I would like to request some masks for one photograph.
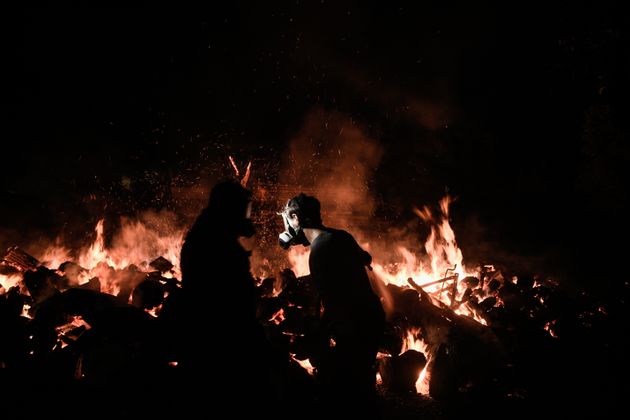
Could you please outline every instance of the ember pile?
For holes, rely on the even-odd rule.
[[[555,412],[565,412],[560,403],[575,391],[593,385],[583,382],[612,345],[609,334],[611,311],[584,293],[567,294],[554,280],[490,265],[467,269],[448,221],[448,199],[441,202],[442,215],[434,215],[426,208],[416,212],[431,228],[422,259],[401,246],[391,253],[402,256],[402,261],[386,263],[373,244],[361,243],[375,255],[371,279],[386,308],[389,323],[374,370],[386,409],[396,413],[392,398],[429,398],[443,404],[448,414],[459,415],[485,406],[532,414],[523,408],[542,407],[551,403]],[[172,360],[168,345],[159,341],[160,308],[169,294],[180,287],[178,261],[183,231],[160,234],[136,226],[121,234],[117,249],[105,247],[102,220],[96,226],[96,241],[67,260],[73,254],[59,245],[48,248],[41,261],[16,246],[9,249],[0,262],[0,384],[28,389],[54,384],[80,390],[91,385],[124,384],[129,390],[153,380],[163,385],[177,367],[177,360]],[[316,378],[314,332],[318,329],[319,300],[304,266],[308,256],[307,250],[295,248],[289,256],[289,268],[278,270],[275,276],[257,276],[259,296],[258,317],[271,341],[312,377]],[[132,244],[151,244],[140,252]],[[129,230],[144,238],[135,242]],[[254,273],[261,269],[254,263]]]

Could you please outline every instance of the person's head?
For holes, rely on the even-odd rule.
[[[250,217],[251,215],[252,193],[235,180],[229,180],[217,183],[211,190],[208,204],[206,212],[226,227],[232,227],[238,236],[250,237],[254,235],[255,229]]]
[[[285,230],[279,236],[279,244],[286,249],[293,245],[310,245],[304,234],[303,229],[312,229],[323,228],[320,211],[320,201],[316,198],[302,193],[288,200],[282,212],[278,214],[283,216]]]

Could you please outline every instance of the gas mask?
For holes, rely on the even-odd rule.
[[[294,228],[292,227],[286,214],[284,213],[279,213],[283,218],[284,225],[285,231],[279,234],[279,244],[283,249],[287,249],[292,246],[297,245],[302,245],[306,246],[310,245],[310,244],[304,233],[303,229],[300,227]]]

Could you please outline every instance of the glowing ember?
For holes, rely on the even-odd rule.
[[[151,316],[158,319],[160,311],[162,310],[163,304],[161,304],[157,306],[149,309],[145,309],[145,312],[149,314]]]
[[[61,346],[61,348],[67,347],[68,342],[72,342],[76,341],[81,334],[85,331],[91,329],[91,326],[80,316],[71,316],[70,321],[63,325],[56,327],[56,331],[58,335]]]
[[[26,304],[24,304],[22,310],[21,316],[31,319],[32,319],[32,316],[30,314],[30,305]]]
[[[282,308],[274,314],[273,315],[269,320],[270,321],[277,325],[281,324],[285,319],[284,309]]]
[[[301,360],[297,359],[294,354],[291,354],[291,358],[296,361],[299,365],[307,371],[309,375],[314,375],[315,368],[311,365],[311,363],[309,359]]]
[[[557,320],[553,320],[551,321],[546,323],[544,327],[544,330],[548,332],[554,338],[558,338],[558,337],[554,329],[556,321]]]

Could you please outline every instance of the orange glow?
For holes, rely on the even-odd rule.
[[[379,257],[375,256],[376,261],[373,265],[374,270],[381,279],[387,284],[391,283],[403,287],[410,287],[406,279],[411,278],[421,286],[452,275],[457,275],[459,279],[469,275],[478,275],[473,271],[467,270],[463,264],[463,254],[456,241],[454,232],[450,225],[448,218],[448,210],[451,200],[448,196],[440,201],[441,215],[437,217],[433,215],[429,208],[425,206],[422,210],[414,209],[415,213],[430,227],[430,233],[424,245],[426,257],[422,258],[414,254],[403,246],[396,246],[395,251],[402,261],[398,263],[386,265],[379,262]],[[446,289],[453,281],[445,281],[444,284],[436,284],[428,287],[424,290],[430,293],[438,293],[435,297],[447,304],[451,303]]]
[[[480,278],[480,272],[465,266],[462,252],[457,243],[455,234],[449,222],[450,196],[440,200],[439,211],[432,211],[427,206],[413,211],[429,229],[429,234],[423,245],[423,252],[414,249],[410,243],[404,241],[396,242],[385,239],[378,241],[360,241],[361,246],[370,252],[373,256],[371,279],[379,286],[391,284],[406,288],[412,287],[408,279],[428,293],[434,303],[449,306],[458,314],[470,317],[485,325],[486,321],[475,313],[474,307],[460,301],[467,287],[461,280],[469,276]],[[124,270],[132,264],[136,266],[140,276],[155,270],[148,265],[161,255],[175,266],[170,272],[162,273],[165,278],[181,278],[179,255],[186,230],[175,225],[161,224],[159,215],[150,223],[140,220],[122,219],[119,231],[106,240],[104,220],[99,220],[95,227],[95,238],[92,243],[76,251],[69,250],[58,241],[43,251],[39,258],[48,268],[57,269],[62,262],[75,261],[86,270],[80,273],[77,281],[80,285],[98,276],[103,292],[117,295],[123,286],[134,287],[133,270]],[[419,374],[416,384],[417,392],[428,395],[432,353],[433,348],[420,338],[418,329],[411,329],[405,333],[402,352],[412,349],[424,353],[428,363]],[[277,248],[276,253],[286,257],[297,278],[310,274],[308,261],[311,248],[295,245],[286,253]],[[276,270],[273,257],[255,251],[251,261],[254,271],[262,273],[261,278],[271,277]],[[12,286],[19,285],[22,278],[21,274],[0,276],[0,293]],[[291,356],[313,376],[315,370],[308,359],[298,360]],[[268,320],[277,325],[284,320],[284,311],[280,310]],[[246,183],[251,169],[251,161],[247,167],[242,182]],[[239,177],[240,172],[231,156],[230,163]],[[280,283],[274,285],[274,297],[280,293]],[[153,317],[159,314],[160,307],[148,311]],[[28,316],[29,307],[24,305],[23,315]],[[357,238],[370,238],[358,231]],[[552,326],[547,326],[546,330],[553,334]]]
[[[415,384],[416,392],[421,394],[428,395],[429,393],[429,376],[427,373],[427,369],[429,365],[430,355],[428,350],[428,346],[423,339],[418,338],[419,329],[412,328],[407,331],[405,338],[403,336],[403,343],[400,355],[409,350],[414,350],[420,352],[426,356],[427,363],[420,373]]]
[[[310,248],[305,247],[301,246],[294,246],[289,249],[287,257],[292,269],[297,277],[305,276],[311,273],[310,272],[308,261],[310,254]]]
[[[296,359],[294,354],[291,354],[291,358],[296,361],[299,365],[307,371],[309,375],[313,376],[314,374],[315,369],[312,365],[309,359],[302,360]]]
[[[453,306],[452,295],[455,290],[455,299],[460,299],[467,288],[458,281],[467,276],[479,276],[478,270],[469,270],[463,263],[463,254],[456,241],[455,234],[448,219],[451,198],[447,196],[440,201],[440,215],[434,215],[426,205],[422,210],[415,209],[415,213],[430,227],[430,233],[424,245],[426,255],[417,255],[404,246],[387,244],[361,243],[364,248],[371,251],[373,258],[372,269],[377,278],[385,284],[392,284],[406,288],[411,287],[406,279],[410,278],[420,286],[436,300],[448,306]],[[297,246],[290,248],[287,256],[290,266],[298,277],[308,275],[310,271],[308,266],[309,248]],[[470,317],[484,325],[488,323],[465,303],[454,308],[457,314]],[[392,253],[400,258],[398,262],[387,263],[383,261],[391,261]],[[440,278],[445,280],[436,283]]]
[[[461,298],[468,287],[459,280],[469,276],[479,278],[480,274],[477,268],[470,270],[464,264],[463,254],[457,243],[455,233],[449,222],[449,207],[452,199],[447,196],[440,201],[440,211],[437,215],[426,206],[421,209],[415,209],[415,213],[430,228],[430,232],[424,244],[425,255],[417,254],[401,244],[362,242],[361,246],[373,255],[372,272],[376,278],[376,289],[382,290],[381,284],[392,284],[406,288],[411,287],[408,279],[427,292],[436,305],[442,304],[454,309],[455,313],[472,318],[484,325],[488,324],[467,302],[461,303]],[[428,344],[418,337],[418,329],[412,329],[405,334],[402,353],[410,349],[422,352],[427,359],[427,363],[419,375],[416,385],[417,393],[428,394],[432,354]],[[289,251],[287,257],[292,269],[297,276],[309,275],[308,258],[310,249],[303,247],[292,247]],[[398,258],[397,262],[384,263],[392,260],[392,251]],[[384,303],[387,310],[387,296],[383,295]],[[495,272],[494,267],[489,267],[491,272]]]
[[[129,281],[129,275],[115,270],[122,270],[133,264],[141,271],[146,272],[155,271],[149,265],[151,261],[161,256],[171,262],[174,266],[171,273],[165,273],[165,277],[171,277],[180,278],[179,257],[185,231],[181,229],[175,229],[169,226],[161,226],[151,227],[148,223],[138,220],[122,219],[121,228],[114,236],[110,246],[105,245],[104,220],[100,219],[95,228],[96,237],[93,243],[78,251],[76,260],[80,266],[88,270],[79,275],[79,284],[85,283],[94,277],[99,277],[102,291],[116,296],[120,291],[122,282]],[[71,251],[57,243],[44,250],[41,259],[48,268],[55,269],[63,262],[73,260]]]
[[[18,273],[16,274],[8,275],[4,275],[0,274],[0,295],[6,293],[9,289],[13,287],[18,286],[22,279],[22,273]]]
[[[269,321],[273,322],[275,325],[279,325],[280,324],[285,320],[284,309],[282,308],[274,314],[273,315],[270,319]]]
[[[24,317],[31,319],[32,319],[32,316],[30,314],[30,305],[28,304],[24,304],[22,310],[21,316]]]

